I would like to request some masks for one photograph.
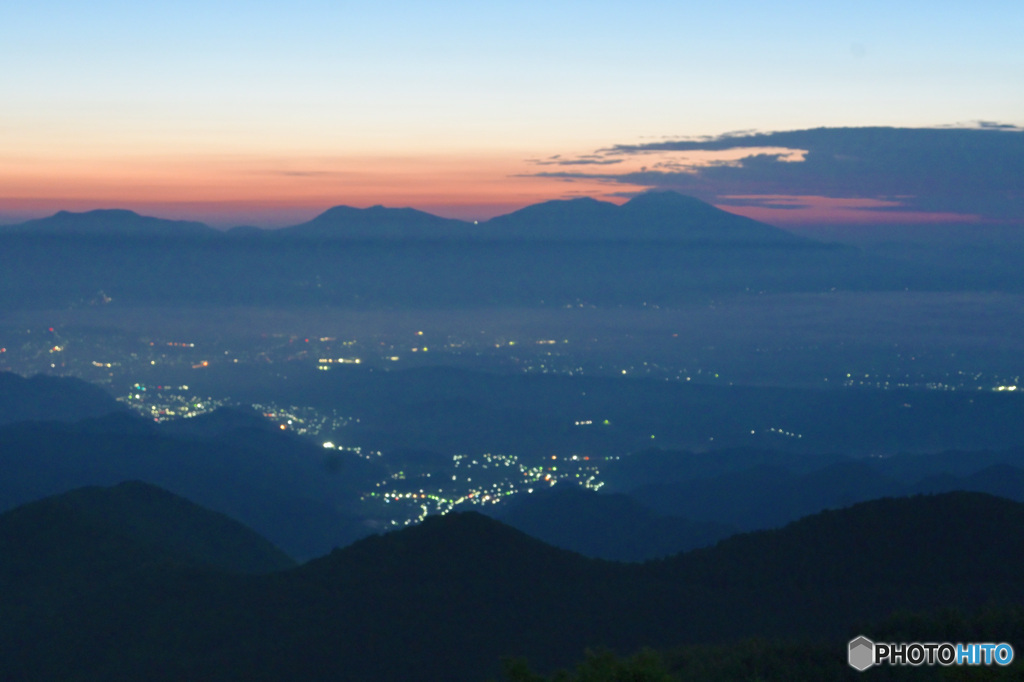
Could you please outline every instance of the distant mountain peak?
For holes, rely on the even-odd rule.
[[[141,218],[142,216],[136,212],[128,209],[120,209],[115,208],[111,209],[95,209],[87,211],[77,212],[62,210],[57,212],[54,216],[68,217],[81,216],[95,218],[122,219]]]
[[[669,207],[693,210],[708,210],[721,211],[711,204],[691,196],[670,190],[653,190],[636,195],[622,205],[622,208],[655,207]]]
[[[625,203],[641,203],[655,201],[667,203],[698,203],[705,204],[707,203],[693,197],[673,190],[650,190],[637,194],[630,199]]]
[[[218,231],[202,223],[190,221],[171,220],[141,215],[128,209],[97,209],[83,212],[59,211],[52,216],[5,227],[2,233],[50,236],[62,236],[69,235],[99,237],[144,237],[174,238],[205,237],[220,235]]]
[[[420,524],[361,539],[346,547],[334,550],[326,556],[309,561],[300,569],[303,573],[318,575],[331,582],[356,580],[380,574],[382,565],[392,567],[391,577],[406,582],[400,575],[417,576],[434,575],[444,581],[457,583],[474,580],[480,575],[479,566],[517,566],[526,574],[534,574],[542,570],[554,570],[562,575],[580,572],[593,561],[574,552],[552,546],[504,523],[474,511],[429,516]]]
[[[487,222],[496,237],[577,241],[657,241],[714,245],[774,245],[808,243],[806,239],[795,236],[778,228],[721,210],[701,200],[672,191],[652,191],[638,195],[621,206],[587,197],[542,202]]]
[[[303,239],[326,240],[344,239],[367,240],[421,239],[426,240],[444,239],[469,236],[473,226],[463,221],[445,218],[412,208],[390,208],[379,205],[363,208],[340,205],[328,209],[308,222],[276,231],[276,236]]]

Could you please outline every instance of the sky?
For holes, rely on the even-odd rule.
[[[332,206],[409,206],[452,217],[483,219],[543,200],[584,196],[620,201],[650,188],[678,188],[724,208],[781,224],[836,221],[1024,221],[1022,200],[1004,174],[1017,172],[1024,113],[1024,7],[1019,0],[964,2],[718,2],[470,2],[220,1],[33,0],[0,4],[0,224],[65,210],[124,207],[148,214],[230,225],[280,226],[305,220]],[[946,158],[928,150],[960,150],[956,170],[979,170],[979,178],[1005,177],[1008,190],[960,203],[938,201],[953,181],[951,173],[930,179]],[[915,137],[916,128],[964,129],[971,133],[927,142]],[[854,170],[822,162],[852,156],[867,161]],[[883,188],[865,177],[880,168],[891,183]],[[880,154],[875,126],[893,129]],[[772,136],[822,128],[837,129],[824,135]],[[910,150],[910,162],[894,164],[893,148]],[[814,181],[823,170],[853,184]]]

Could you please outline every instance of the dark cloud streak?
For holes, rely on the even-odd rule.
[[[718,151],[749,148],[781,148],[807,151],[803,161],[785,161],[780,154],[758,154],[736,162],[715,163],[676,171],[672,164],[662,164],[654,170],[616,174],[562,173],[556,177],[582,177],[685,192],[716,203],[730,203],[720,198],[732,195],[807,196],[898,201],[901,206],[864,209],[897,213],[903,211],[955,214],[1001,222],[1024,223],[1024,132],[1018,127],[984,121],[971,128],[823,128],[783,132],[731,134],[714,138],[662,141],[632,145],[617,145],[598,152],[603,159],[622,159],[661,152]],[[748,205],[772,205],[755,200]],[[555,174],[538,173],[548,178]]]
[[[615,165],[624,163],[623,159],[591,158],[589,154],[587,157],[569,160],[530,160],[534,165],[545,166],[553,165],[560,166],[595,165]]]

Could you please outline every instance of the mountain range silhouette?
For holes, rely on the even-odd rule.
[[[97,210],[80,213],[61,211],[52,216],[0,228],[0,235],[127,237],[169,239],[260,239],[311,241],[363,240],[445,240],[449,239],[579,241],[659,241],[716,244],[806,245],[814,242],[759,222],[723,211],[702,201],[670,191],[642,193],[621,206],[589,198],[546,201],[478,224],[445,218],[411,208],[387,208],[380,205],[362,209],[345,206],[332,207],[308,222],[273,230],[242,227],[223,232],[197,222],[168,220],[140,215],[127,209]]]

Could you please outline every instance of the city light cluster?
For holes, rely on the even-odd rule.
[[[518,494],[528,494],[560,483],[579,486],[596,491],[604,485],[595,459],[588,455],[551,456],[539,464],[528,464],[514,454],[484,453],[479,455],[455,454],[451,461],[451,473],[435,477],[430,472],[417,475],[402,470],[375,484],[375,489],[364,494],[361,499],[368,508],[368,515],[383,518],[388,525],[403,526],[418,523],[431,514],[444,514],[466,505],[487,506],[499,504]]]

